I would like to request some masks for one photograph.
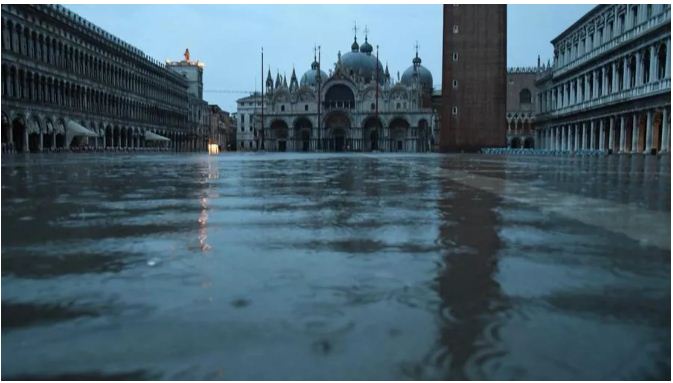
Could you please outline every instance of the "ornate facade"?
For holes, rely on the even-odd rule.
[[[379,151],[424,152],[430,151],[435,142],[433,110],[431,100],[433,82],[431,73],[423,66],[417,52],[410,66],[397,81],[391,78],[387,66],[382,65],[366,35],[365,40],[360,46],[355,38],[350,51],[342,55],[339,51],[333,68],[327,73],[322,71],[316,56],[310,68],[299,80],[293,68],[290,80],[278,74],[273,78],[269,69],[266,77],[263,111],[261,94],[255,94],[239,100],[237,115],[239,127],[237,138],[237,150],[300,151]]]
[[[506,110],[507,140],[508,147],[513,148],[531,148],[535,147],[535,125],[536,121],[535,114],[536,110],[537,90],[535,84],[538,72],[542,70],[538,61],[538,67],[522,68],[509,68],[507,72],[507,87]]]
[[[543,148],[561,151],[596,150],[624,153],[645,153],[666,152],[670,151],[670,84],[671,74],[670,59],[671,25],[670,4],[621,4],[617,5],[598,5],[551,42],[554,46],[554,63],[550,69],[540,74],[537,83],[538,87],[537,140]]]
[[[201,140],[188,124],[188,85],[182,77],[157,61],[60,5],[2,5],[2,147],[21,152],[66,149],[72,146],[86,146],[98,148],[137,148],[151,145],[150,141],[160,141],[174,150],[193,150]]]

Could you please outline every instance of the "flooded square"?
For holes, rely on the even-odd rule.
[[[670,379],[670,156],[572,157],[357,153],[331,154],[312,153],[136,154],[22,154],[2,160],[2,379],[507,379]]]

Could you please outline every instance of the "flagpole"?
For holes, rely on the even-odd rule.
[[[261,47],[261,103],[261,144],[259,148],[258,146],[258,150],[263,149],[264,147],[264,72],[263,70],[264,66],[264,62],[263,47]]]
[[[320,50],[320,46],[318,46],[318,65],[317,69],[318,87],[318,103],[317,107],[318,113],[318,150],[320,151],[322,150],[321,133],[321,81],[322,83],[321,74],[321,67],[320,63],[321,61]]]

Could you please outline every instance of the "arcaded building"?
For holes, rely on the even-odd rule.
[[[181,76],[136,48],[105,31],[64,7],[57,5],[2,5],[2,147],[21,152],[67,149],[73,146],[126,149],[152,146],[150,140],[175,150],[190,150],[198,148],[203,139],[189,122],[188,95],[188,84]],[[207,112],[204,116],[207,125]]]
[[[293,68],[289,80],[277,72],[274,79],[270,71],[266,75],[264,101],[259,93],[237,100],[237,115],[238,121],[237,150],[298,151],[374,151],[397,152],[430,152],[436,140],[431,98],[433,85],[432,73],[424,67],[417,51],[414,56],[410,55],[410,64],[398,81],[391,77],[387,66],[382,65],[373,46],[366,35],[364,41],[360,46],[356,36],[349,49],[344,55],[338,52],[335,65],[326,72],[322,70],[316,56],[308,70],[299,78]],[[262,106],[263,110],[263,131],[262,126]]]
[[[536,81],[537,75],[542,69],[539,63],[537,67],[516,67],[508,68],[507,73],[506,119],[506,129],[507,145],[511,148],[535,148],[536,101],[537,99]]]
[[[477,5],[449,4],[444,6],[443,47],[442,106],[440,116],[440,131],[439,150],[444,152],[451,151],[476,151],[484,147],[504,147],[506,143],[506,128],[502,120],[506,113],[506,5]]]
[[[537,81],[538,88],[537,139],[543,148],[561,151],[596,150],[624,153],[647,153],[668,152],[670,148],[670,90],[671,70],[670,63],[671,23],[670,4],[620,4],[616,5],[598,5],[553,40],[554,60],[552,67],[541,73]]]

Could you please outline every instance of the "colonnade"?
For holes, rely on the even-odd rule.
[[[670,105],[668,106],[594,118],[555,125],[547,126],[537,131],[537,142],[541,143],[540,147],[544,149],[565,152],[571,152],[587,150],[603,151],[617,153],[640,153],[653,154],[670,152]]]

